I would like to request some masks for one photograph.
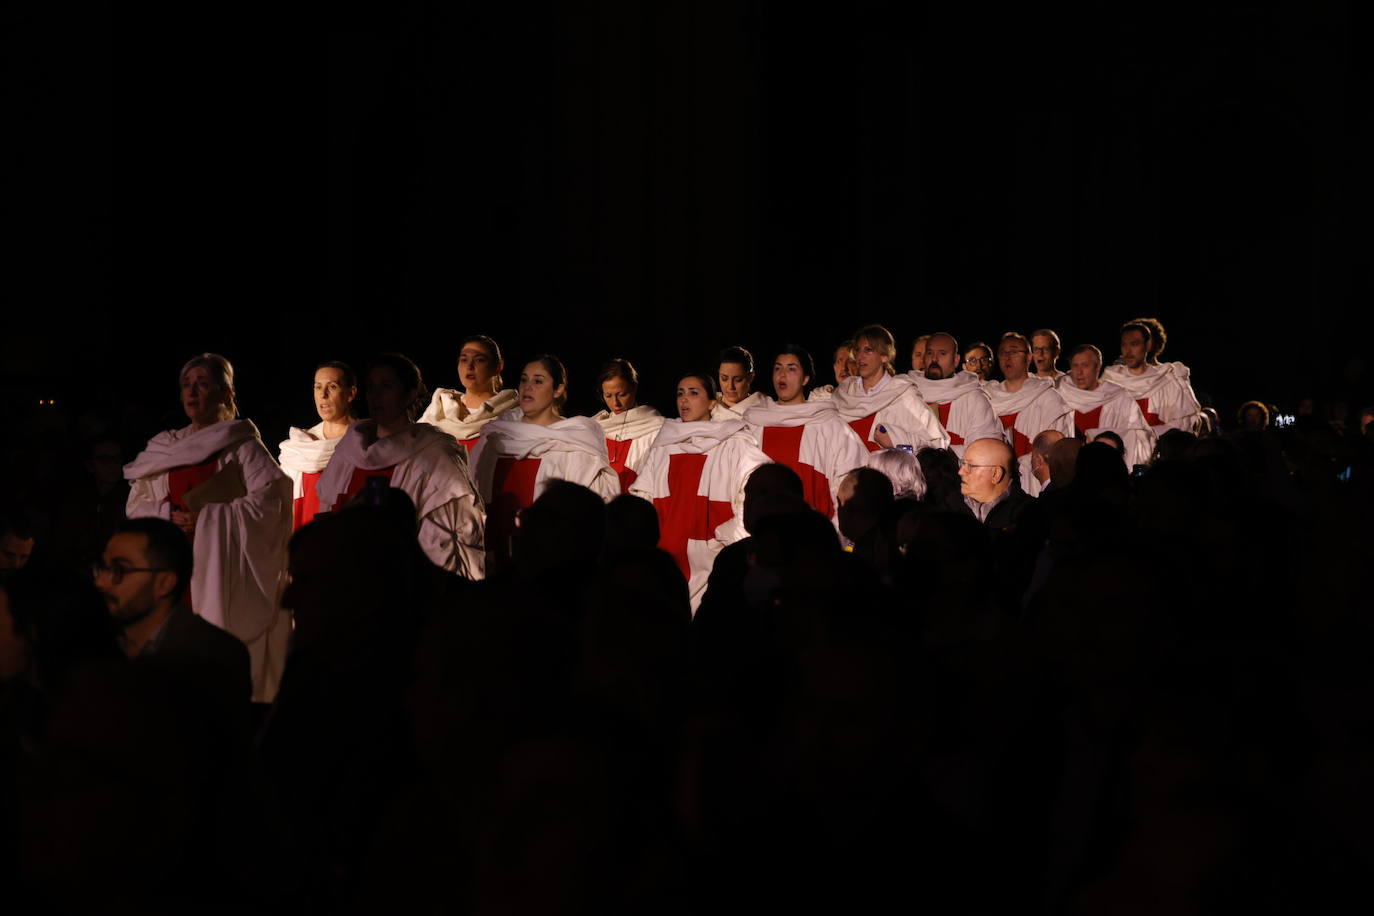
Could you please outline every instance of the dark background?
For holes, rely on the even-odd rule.
[[[1172,335],[1166,357],[1190,364],[1196,386],[1229,417],[1238,401],[1257,396],[1292,408],[1300,395],[1370,400],[1370,118],[1353,42],[1368,33],[1368,6],[1335,2],[1021,5],[886,3],[665,3],[339,5],[303,22],[217,7],[113,20],[107,7],[17,3],[4,14],[5,313],[1,355],[7,412],[53,397],[66,409],[176,411],[175,372],[192,353],[214,349],[236,362],[242,407],[275,443],[289,424],[314,423],[308,392],[313,363],[397,348],[419,361],[430,384],[453,385],[457,338],[484,331],[504,344],[510,384],[526,356],[553,350],[571,366],[576,413],[597,410],[592,379],[601,358],[626,355],[641,368],[643,399],[667,408],[677,375],[737,342],[766,362],[778,341],[797,339],[828,365],[828,350],[862,322],[882,321],[898,335],[902,369],[914,335],[948,328],[965,341],[1048,325],[1114,354],[1117,325],[1141,313],[1160,316]]]

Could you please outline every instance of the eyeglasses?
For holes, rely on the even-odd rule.
[[[958,459],[958,467],[961,469],[986,468],[1000,468],[1002,465],[995,465],[973,464],[966,459]]]
[[[990,357],[967,357],[965,360],[966,363],[975,364],[980,364],[989,363],[992,361]]]
[[[132,567],[119,562],[107,565],[102,561],[95,561],[91,567],[92,578],[98,578],[103,575],[108,575],[112,584],[119,585],[128,573],[139,572],[154,572],[171,571],[164,568],[144,568]]]

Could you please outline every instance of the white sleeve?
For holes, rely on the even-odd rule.
[[[474,581],[483,579],[485,575],[484,514],[470,494],[449,500],[425,516],[421,521],[418,538],[421,547],[432,562],[444,569]]]

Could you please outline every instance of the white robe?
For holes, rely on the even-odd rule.
[[[456,389],[438,388],[433,394],[431,402],[418,421],[435,427],[463,443],[471,450],[471,445],[480,434],[485,424],[518,405],[519,395],[516,389],[502,389],[475,410],[470,409],[460,402],[464,392]]]
[[[894,445],[910,445],[916,450],[925,447],[945,448],[949,445],[949,437],[940,425],[937,413],[926,404],[909,378],[902,376],[890,376],[870,392],[865,392],[862,378],[852,375],[838,386],[832,397],[837,413],[864,441],[868,451],[880,450],[875,438],[881,427],[885,428]]]
[[[1193,432],[1201,413],[1201,408],[1189,380],[1189,370],[1182,363],[1166,363],[1159,366],[1147,366],[1144,372],[1138,375],[1131,373],[1124,365],[1112,365],[1105,370],[1103,378],[1124,387],[1136,401],[1157,437],[1172,428]]]
[[[938,413],[941,425],[949,435],[951,449],[962,459],[968,444],[982,438],[1003,438],[1003,429],[992,408],[991,403],[976,374],[966,371],[960,371],[950,378],[934,380],[924,376],[917,378],[908,375],[923,399]]]
[[[541,460],[535,483],[534,499],[538,498],[550,479],[563,479],[589,488],[607,502],[621,494],[619,479],[608,463],[606,446],[601,427],[589,417],[568,417],[548,426],[523,422],[523,412],[516,410],[507,412],[485,426],[481,437],[472,450],[471,463],[473,480],[485,500],[491,501],[493,477],[497,461],[503,457],[519,459],[537,458]]]
[[[1038,496],[1043,486],[1031,471],[1031,456],[1033,439],[1041,432],[1053,429],[1068,437],[1074,437],[1073,412],[1060,395],[1052,382],[1048,379],[1028,377],[1017,392],[1007,391],[1002,381],[989,381],[983,386],[991,401],[995,413],[1003,427],[1006,440],[1016,453],[1022,488],[1029,495]]]
[[[659,546],[671,553],[687,577],[692,613],[696,611],[705,592],[715,558],[725,546],[743,538],[744,485],[756,467],[770,462],[742,421],[692,421],[670,420],[663,424],[629,492],[651,502],[659,514],[661,534]],[[699,475],[692,492],[674,492],[674,483],[680,486],[694,474]],[[674,456],[706,456],[699,469],[694,462]]]
[[[291,484],[265,448],[253,423],[243,419],[219,422],[194,432],[190,427],[159,433],[123,471],[131,486],[125,513],[130,517],[171,517],[168,472],[177,468],[200,464],[216,458],[216,472],[232,464],[239,468],[247,494],[230,502],[206,504],[198,512],[193,541],[194,566],[189,595],[194,612],[243,641],[250,653],[254,702],[271,702],[277,690],[285,662],[291,627],[290,616],[278,605],[286,574],[286,546],[292,528]]]
[[[316,486],[321,512],[341,510],[355,471],[392,469],[389,485],[405,492],[415,505],[418,521],[417,539],[426,556],[439,567],[475,581],[485,577],[484,506],[469,478],[465,451],[454,438],[427,424],[416,423],[395,434],[378,438],[375,421],[366,420],[355,423],[341,440]]]
[[[771,400],[759,392],[753,392],[732,407],[726,405],[723,399],[718,400],[711,413],[711,420],[719,422],[723,421],[743,419],[745,413],[750,409]]]
[[[744,419],[760,448],[775,462],[787,464],[801,477],[807,502],[832,520],[836,519],[837,493],[840,482],[849,471],[868,464],[868,450],[857,434],[837,413],[834,398],[783,406],[769,398],[763,398],[761,403],[749,409]],[[799,439],[794,444],[789,436],[774,435],[773,429],[791,430],[802,427]]]
[[[338,443],[343,437],[330,439],[324,437],[324,423],[320,422],[308,430],[294,427],[289,427],[288,438],[279,444],[279,463],[282,470],[292,482],[293,504],[299,504],[306,495],[304,491],[304,474],[320,474],[327,465]],[[302,514],[299,505],[295,505],[293,516]],[[311,520],[304,517],[302,524]]]
[[[642,462],[664,422],[664,417],[652,406],[640,405],[618,414],[603,410],[592,417],[601,427],[608,452],[608,460],[613,459],[618,445],[629,441],[628,453],[622,462],[626,472],[617,471],[622,483],[622,492],[627,492],[632,485]]]
[[[1103,430],[1109,430],[1121,437],[1126,449],[1124,459],[1127,467],[1149,463],[1153,452],[1155,436],[1135,401],[1125,389],[1109,381],[1100,381],[1095,389],[1085,391],[1077,387],[1070,376],[1064,376],[1056,387],[1059,393],[1074,412],[1075,428],[1090,439]]]

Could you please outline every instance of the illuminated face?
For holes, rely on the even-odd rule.
[[[207,369],[201,365],[190,369],[182,376],[180,385],[183,409],[194,426],[203,427],[219,422],[222,418],[222,409],[225,401],[224,392]]]
[[[502,363],[494,361],[490,353],[478,342],[470,342],[463,345],[458,358],[457,368],[460,381],[467,392],[475,394],[484,394],[492,391],[494,380],[503,367]]]
[[[912,355],[912,365],[914,369],[924,370],[926,363],[926,354],[928,341],[928,337],[921,337],[916,340],[913,346]]]
[[[636,406],[635,392],[623,378],[616,376],[602,383],[602,395],[607,409],[613,414],[620,414]]]
[[[1000,343],[998,349],[998,362],[1000,370],[1007,381],[1015,381],[1026,377],[1029,364],[1029,353],[1026,347],[1021,341],[1014,339],[1007,339]]]
[[[676,394],[676,400],[679,416],[683,421],[692,422],[708,420],[716,402],[712,398],[704,380],[694,376],[686,376],[679,381]]]
[[[409,407],[416,397],[416,392],[405,388],[393,370],[386,366],[378,365],[369,372],[367,387],[367,398],[370,416],[381,426],[392,426],[407,420]]]
[[[987,381],[992,365],[991,351],[983,347],[973,347],[964,356],[964,365],[967,370],[975,373],[983,381]]]
[[[1083,351],[1073,356],[1070,362],[1070,374],[1075,386],[1083,390],[1094,390],[1098,385],[1098,379],[1101,367],[1100,361],[1092,351]]]
[[[1122,334],[1121,339],[1121,355],[1122,363],[1130,370],[1136,370],[1144,367],[1148,353],[1148,341],[1140,331],[1132,329]]]
[[[964,458],[960,461],[959,472],[961,493],[980,502],[989,502],[995,499],[1004,480],[1006,472],[999,462],[1002,457],[995,443],[982,440],[977,440],[966,448]]]
[[[805,401],[805,385],[811,380],[805,374],[798,357],[794,354],[784,353],[776,358],[773,370],[773,383],[780,404],[797,404]]]
[[[151,566],[145,553],[147,539],[145,535],[133,533],[115,534],[107,544],[101,559],[106,570],[99,573],[95,580],[95,586],[105,600],[113,618],[123,623],[133,623],[148,615],[155,608],[158,598],[157,587],[161,577],[159,572],[145,571]],[[170,585],[165,579],[161,579],[164,589]]]
[[[733,406],[749,396],[754,374],[746,371],[743,364],[735,362],[720,363],[718,374],[718,382],[720,390],[721,400],[728,406]]]
[[[848,345],[843,345],[836,349],[834,356],[833,369],[835,379],[837,385],[841,383],[848,377],[859,374],[855,353]]]
[[[557,411],[556,401],[565,392],[565,385],[555,385],[553,377],[542,362],[536,361],[527,364],[521,374],[519,386],[520,406],[526,417],[540,416],[550,410]]]
[[[318,414],[323,421],[335,423],[348,422],[349,408],[356,396],[356,387],[346,385],[343,371],[336,368],[327,367],[316,370],[313,391]]]
[[[857,373],[867,385],[872,386],[885,374],[886,367],[891,361],[891,355],[881,353],[872,341],[865,337],[859,337],[854,350]]]
[[[33,538],[24,539],[11,532],[6,531],[0,538],[0,576],[22,569],[29,561],[35,542]]]
[[[959,371],[960,355],[955,341],[944,335],[935,335],[927,342],[926,355],[926,377],[933,380],[950,378]]]
[[[1035,364],[1035,371],[1039,373],[1047,373],[1053,371],[1060,351],[1054,344],[1053,338],[1046,335],[1033,335],[1031,339],[1032,345],[1031,354]]]

